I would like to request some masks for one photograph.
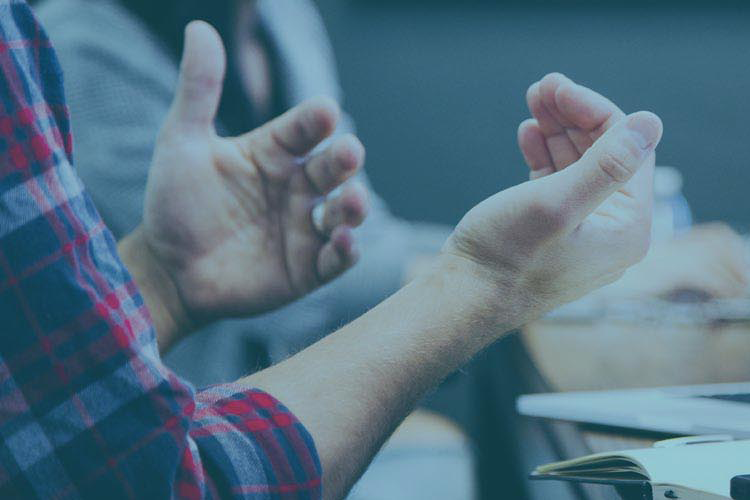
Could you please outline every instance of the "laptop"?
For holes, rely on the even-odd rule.
[[[576,392],[524,395],[517,400],[517,408],[520,414],[529,416],[682,435],[727,434],[739,439],[750,439],[750,382],[739,383],[601,391],[591,392]]]

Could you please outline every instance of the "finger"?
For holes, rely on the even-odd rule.
[[[323,210],[322,219],[319,229],[325,235],[331,235],[338,226],[357,227],[363,223],[369,209],[368,193],[363,184],[358,182],[354,182],[343,186],[341,192],[327,199],[323,204],[319,205]]]
[[[317,265],[318,277],[322,284],[335,278],[354,265],[358,259],[359,255],[351,228],[340,226],[332,233],[330,241],[323,246],[318,256]]]
[[[572,83],[572,81],[564,75],[560,73],[551,73],[546,75],[540,80],[539,93],[543,104],[548,112],[563,129],[574,126],[574,124],[565,114],[561,113],[557,106],[556,99],[556,94],[561,86]]]
[[[595,141],[593,140],[588,132],[575,128],[566,128],[566,134],[571,143],[573,144],[580,157],[588,148],[592,146]]]
[[[565,131],[563,133],[547,137],[546,143],[551,155],[556,170],[562,170],[576,161],[580,158],[581,153]]]
[[[226,63],[226,57],[223,44],[219,35],[211,25],[201,21],[193,21],[186,27],[184,48],[176,93],[167,124],[185,130],[208,130],[212,129],[221,96]]]
[[[246,156],[258,163],[260,168],[272,175],[285,175],[297,166],[299,158],[308,154],[324,140],[332,134],[336,127],[340,113],[338,105],[333,99],[322,97],[308,100],[261,127],[237,139],[240,148]]]
[[[294,108],[271,122],[265,128],[272,139],[283,149],[289,153],[298,156],[306,155],[333,133],[336,127],[340,113],[338,105],[333,99],[325,97],[318,97],[307,101]]]
[[[563,85],[572,83],[567,77],[560,73],[550,73],[540,81],[539,92],[542,103],[547,112],[558,124],[562,131],[547,138],[547,143],[557,170],[564,168],[578,160],[583,152],[588,148],[580,148],[574,139],[579,138],[570,132],[574,125],[568,117],[557,108],[556,97],[559,88]]]
[[[537,178],[554,173],[555,170],[553,162],[546,144],[545,138],[540,129],[538,123],[535,119],[528,119],[521,123],[518,130],[518,143],[525,160],[531,171],[530,174],[531,179]]]
[[[615,123],[626,115],[613,103],[599,94],[587,88],[571,82],[566,82],[559,86],[555,94],[555,101],[558,112],[566,117],[573,125],[565,129],[566,133],[581,155],[607,130]]]
[[[625,116],[621,109],[609,100],[598,93],[588,88],[569,81],[560,85],[556,92],[555,97],[556,108],[577,128],[595,134],[589,137],[594,141],[615,123]]]
[[[540,98],[548,115],[553,117],[563,130],[567,137],[568,141],[561,137],[550,137],[552,153],[558,167],[563,167],[578,159],[605,131],[625,115],[614,103],[597,93],[583,86],[576,84],[564,75],[557,73],[553,73],[544,77],[539,85]],[[577,156],[574,160],[573,149],[570,144],[574,147]]]
[[[530,112],[537,121],[542,132],[547,137],[563,133],[564,129],[560,124],[544,105],[540,91],[540,82],[536,82],[529,87],[526,96],[527,104]]]
[[[547,178],[560,198],[559,206],[566,206],[570,212],[570,222],[576,225],[591,213],[616,191],[624,187],[636,176],[644,165],[653,162],[653,154],[661,138],[663,127],[660,119],[651,112],[638,112],[623,119],[603,135],[586,153],[580,160],[563,171]],[[650,198],[650,193],[643,193],[651,184],[647,182],[636,182],[634,178],[636,192],[631,194],[641,202]],[[646,176],[642,173],[638,178]]]
[[[568,136],[565,128],[558,118],[552,113],[542,97],[542,82],[537,82],[530,87],[527,93],[527,102],[533,117],[537,120],[540,129],[545,138],[546,144],[556,170],[562,169],[579,159],[580,154]],[[544,77],[547,81],[545,89],[547,93],[552,92],[548,77]]]
[[[316,191],[322,194],[326,194],[340,185],[355,174],[364,164],[365,150],[359,139],[350,134],[348,134],[336,140],[336,141],[324,151],[310,159],[305,166],[307,176]]]

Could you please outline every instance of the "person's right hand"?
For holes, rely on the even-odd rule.
[[[747,292],[750,270],[746,262],[744,246],[740,236],[727,226],[720,224],[711,224],[697,227],[671,241],[655,247],[645,260],[632,268],[623,279],[602,291],[604,297],[616,298],[672,297],[686,292],[692,296],[710,298],[728,298],[741,296]],[[530,178],[535,179],[558,171],[578,160],[590,145],[625,115],[614,103],[597,93],[572,81],[562,74],[552,73],[530,86],[527,95],[527,103],[533,118],[524,121],[519,128],[518,137],[519,145],[530,171]]]
[[[625,116],[624,112],[608,99],[590,89],[577,84],[561,73],[551,73],[529,87],[526,97],[528,107],[533,117],[521,123],[518,132],[518,140],[521,151],[530,169],[530,176],[532,180],[561,170],[580,159],[583,155],[599,137]]]
[[[586,136],[576,134],[575,139],[581,148],[578,159],[573,154],[552,165],[553,169],[530,181],[497,194],[479,204],[464,217],[444,247],[443,257],[451,266],[470,267],[481,284],[491,290],[490,307],[495,306],[509,326],[516,326],[545,311],[577,298],[620,277],[626,269],[644,257],[650,242],[652,185],[655,149],[662,137],[662,124],[657,116],[647,111],[619,118],[614,114],[607,126]]]

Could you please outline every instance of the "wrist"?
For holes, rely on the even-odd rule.
[[[480,342],[479,349],[494,341],[504,333],[514,329],[519,325],[520,311],[525,308],[517,299],[514,286],[509,286],[498,280],[488,268],[470,259],[444,251],[435,261],[431,269],[421,274],[414,282],[415,286],[420,286],[429,291],[431,297],[444,306],[437,309],[456,316],[453,320],[458,324],[467,325],[471,330],[471,336]]]
[[[445,276],[450,282],[448,293],[455,295],[457,300],[463,302],[462,306],[471,321],[494,325],[492,342],[503,333],[520,327],[553,308],[555,304],[539,291],[535,292],[534,283],[519,270],[483,262],[447,247],[441,255],[432,273]]]
[[[155,327],[160,352],[166,351],[185,335],[194,329],[171,275],[151,249],[141,225],[118,244],[118,249],[121,257],[136,283],[150,313]]]

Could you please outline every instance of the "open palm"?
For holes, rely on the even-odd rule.
[[[219,36],[209,25],[197,22],[188,26],[178,93],[158,140],[147,188],[143,227],[148,245],[173,282],[179,298],[188,314],[199,321],[230,315],[247,315],[269,310],[297,298],[339,275],[354,263],[357,256],[351,230],[363,221],[367,208],[367,194],[360,183],[345,183],[363,164],[364,149],[354,136],[344,136],[319,152],[317,146],[334,132],[339,113],[336,105],[330,99],[318,99],[304,103],[262,127],[240,137],[224,139],[216,135],[213,124],[221,92],[226,57]],[[311,213],[321,205],[319,223],[314,225]],[[326,196],[341,185],[335,196]]]

